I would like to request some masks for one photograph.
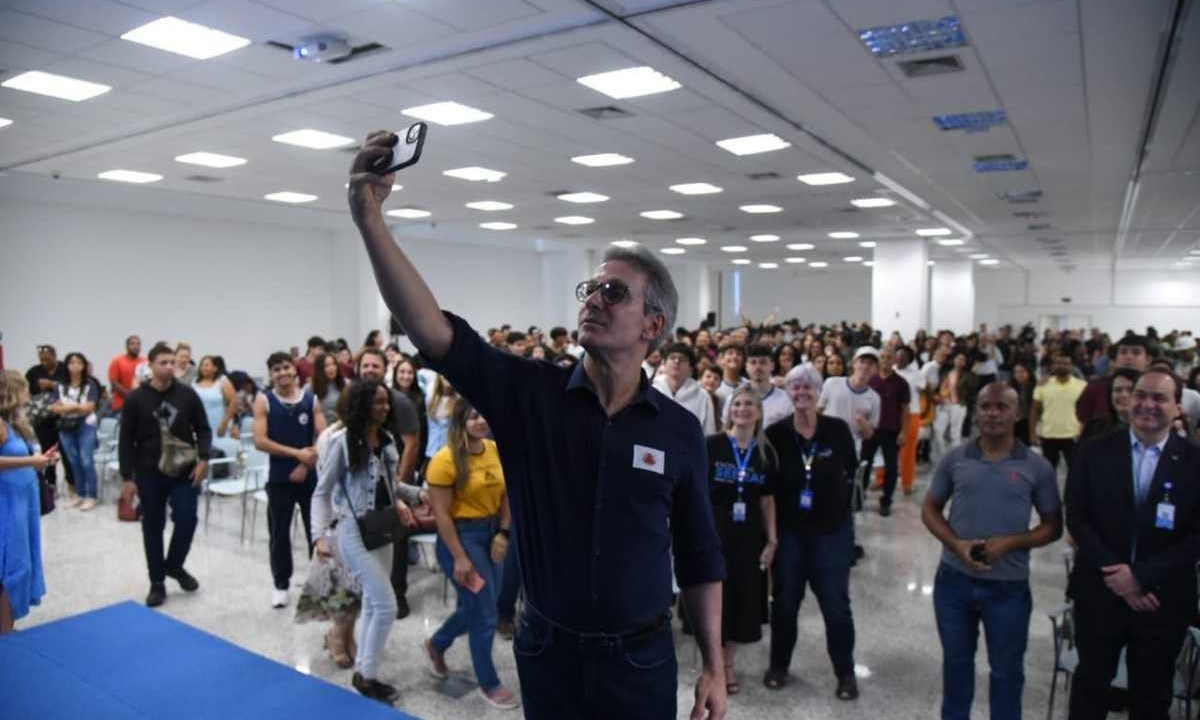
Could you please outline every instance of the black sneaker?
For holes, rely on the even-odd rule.
[[[886,505],[881,505],[879,509],[879,515],[883,517],[887,517],[891,515],[891,507]]]
[[[166,572],[167,577],[170,577],[176,580],[184,591],[193,592],[199,588],[199,584],[197,580],[185,570],[181,568],[180,569]]]
[[[164,583],[151,583],[150,590],[145,601],[146,606],[152,608],[160,606],[165,602],[167,596]]]
[[[409,616],[410,612],[409,604],[404,596],[397,596],[397,610],[396,619],[403,619]]]
[[[851,675],[846,677],[840,678],[835,693],[837,698],[844,701],[854,700],[859,697],[859,693],[855,676]]]
[[[365,679],[360,673],[355,672],[352,677],[352,686],[363,695],[387,705],[391,706],[400,695],[394,687],[373,679]]]

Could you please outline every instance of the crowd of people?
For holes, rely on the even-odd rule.
[[[1163,717],[1171,698],[1171,665],[1196,614],[1196,563],[1200,558],[1200,451],[1191,439],[1200,424],[1200,374],[1190,333],[1129,332],[1114,341],[1103,333],[1004,328],[883,337],[866,323],[821,325],[794,320],[674,329],[677,292],[662,262],[643,249],[609,249],[595,276],[578,284],[579,330],[499,327],[482,333],[440,307],[389,232],[379,209],[392,183],[362,170],[387,149],[387,134],[372,136],[355,161],[350,204],[385,300],[419,354],[407,355],[375,330],[358,349],[314,336],[300,349],[269,354],[264,382],[210,354],[194,364],[187,343],[156,343],[144,358],[136,335],[110,364],[105,388],[84,356],[41,345],[36,367],[0,375],[0,631],[8,631],[44,594],[38,515],[61,456],[78,511],[95,508],[98,482],[92,457],[99,417],[119,417],[119,473],[124,501],[139,500],[152,607],[167,601],[166,577],[190,593],[200,586],[185,566],[196,524],[196,506],[213,457],[247,442],[267,457],[270,606],[288,607],[294,569],[289,527],[299,511],[310,560],[296,618],[331,621],[324,645],[337,665],[354,669],[353,688],[390,705],[400,693],[379,675],[393,622],[407,616],[408,537],[423,529],[437,533],[437,563],[456,591],[456,609],[423,645],[431,673],[447,676],[446,651],[464,634],[481,695],[496,709],[524,708],[526,718],[578,717],[599,704],[620,718],[675,718],[678,675],[671,621],[675,604],[702,655],[693,716],[720,719],[741,687],[737,647],[760,641],[767,624],[771,652],[761,682],[772,691],[788,686],[800,605],[810,587],[821,610],[836,699],[858,698],[850,575],[863,550],[856,544],[854,515],[877,484],[879,517],[890,517],[896,489],[912,494],[919,460],[932,463],[921,519],[944,547],[932,599],[943,655],[943,719],[969,718],[979,624],[987,635],[992,718],[1020,718],[1030,611],[1029,552],[1068,533],[1076,553],[1067,593],[1075,604],[1079,661],[1069,703],[1071,720],[1102,719],[1106,692],[1125,646],[1135,717]],[[500,681],[492,659],[494,639],[504,622],[511,623],[522,699]],[[169,546],[162,545],[169,506],[174,526]],[[1069,473],[1063,498],[1056,476],[1060,462]],[[517,587],[524,596],[523,612],[512,617]]]

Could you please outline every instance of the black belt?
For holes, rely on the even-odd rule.
[[[612,647],[621,644],[634,644],[648,640],[669,627],[672,614],[668,612],[659,618],[649,623],[621,633],[589,632],[578,632],[559,626],[551,624],[549,629],[552,636],[555,640],[562,639],[574,641],[582,645],[593,645],[601,647]]]

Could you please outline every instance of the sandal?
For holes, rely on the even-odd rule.
[[[771,668],[765,673],[763,681],[764,686],[772,690],[781,690],[787,683],[787,672],[783,670]]]
[[[327,651],[330,657],[339,668],[346,669],[353,667],[354,662],[347,651],[345,638],[339,633],[339,629],[335,626],[324,636],[324,647]]]
[[[740,684],[735,670],[733,665],[727,665],[725,668],[725,676],[727,695],[734,695],[740,693]]]

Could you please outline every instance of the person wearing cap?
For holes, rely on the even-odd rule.
[[[697,418],[706,436],[714,434],[718,429],[713,412],[713,404],[707,392],[694,378],[695,356],[691,347],[682,343],[676,343],[667,347],[664,351],[664,371],[653,380],[653,387],[685,408]]]
[[[1196,364],[1196,339],[1189,333],[1182,333],[1176,339],[1173,348],[1173,353],[1175,357],[1174,371],[1178,376],[1186,377]]]
[[[879,394],[869,386],[871,378],[877,374],[879,365],[878,351],[872,346],[862,346],[857,349],[853,356],[851,375],[844,377],[830,377],[825,380],[818,404],[821,413],[842,419],[850,428],[855,444],[856,451],[861,452],[863,442],[873,436],[881,416],[881,400]]]

